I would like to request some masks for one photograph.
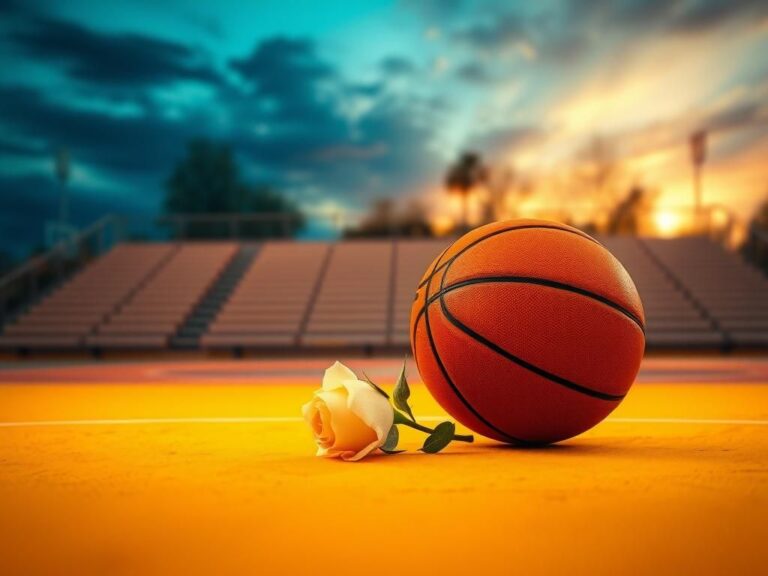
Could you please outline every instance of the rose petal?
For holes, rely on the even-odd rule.
[[[324,447],[332,446],[335,440],[335,436],[331,424],[331,415],[324,401],[316,396],[309,402],[302,406],[302,413],[305,420],[308,424],[313,433],[316,442],[319,446]]]
[[[378,439],[376,440],[360,450],[356,453],[347,452],[340,454],[341,459],[345,461],[351,462],[358,461],[366,456],[376,449],[382,444]]]
[[[370,426],[348,407],[348,394],[345,388],[329,391],[319,391],[315,395],[322,400],[329,411],[330,425],[333,431],[335,439],[332,445],[327,447],[340,451],[352,451],[356,453],[373,441],[378,439],[378,435],[374,428]]]
[[[322,389],[328,391],[340,388],[343,386],[342,381],[350,379],[357,379],[356,375],[350,369],[340,362],[336,361],[332,366],[325,370],[325,371],[322,383]]]
[[[380,446],[385,441],[394,420],[394,411],[389,401],[367,383],[355,379],[342,381],[348,393],[347,404],[348,408],[366,424],[375,431]]]

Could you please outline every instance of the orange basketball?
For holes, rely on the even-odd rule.
[[[482,435],[514,444],[540,444],[560,441],[582,433],[604,419],[624,398],[636,377],[644,350],[644,311],[634,283],[619,261],[595,239],[571,226],[540,220],[514,220],[482,226],[459,238],[432,263],[419,284],[411,315],[411,347],[420,373],[430,392],[447,412],[464,425]]]

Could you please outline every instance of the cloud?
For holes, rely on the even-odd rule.
[[[215,85],[222,81],[220,75],[200,57],[200,51],[179,43],[142,34],[130,33],[113,34],[92,30],[79,24],[48,16],[34,15],[18,23],[18,29],[10,34],[10,40],[25,54],[34,58],[63,66],[71,78],[105,87],[135,90],[139,88],[162,86],[180,81],[192,81]]]
[[[672,1],[656,0],[649,2],[635,0],[624,4],[620,4],[615,13],[614,20],[630,26],[638,26],[648,22],[662,23],[666,29],[675,32],[704,32],[722,26],[732,19],[741,18],[748,18],[755,15],[768,13],[768,6],[760,0],[744,0],[737,2],[725,2],[717,0]]]
[[[333,146],[315,151],[313,155],[315,159],[325,162],[333,162],[363,159],[369,159],[381,156],[388,153],[388,147],[383,143],[379,142],[371,145],[362,146],[348,145]]]
[[[472,61],[463,64],[456,69],[456,75],[459,79],[472,84],[485,84],[490,82],[493,80],[492,76],[486,67],[476,61]]]
[[[3,192],[0,196],[0,246],[14,255],[15,258],[27,258],[31,251],[43,247],[45,239],[44,232],[46,223],[56,220],[58,216],[60,190],[52,176],[36,175],[24,175],[1,178]],[[127,197],[119,198],[93,190],[89,191],[77,186],[69,185],[71,222],[80,227],[84,227],[107,213],[118,213],[128,218],[128,222],[141,222],[146,220],[146,208]]]
[[[51,149],[66,145],[80,173],[94,176],[71,185],[79,201],[72,208],[83,218],[114,210],[153,217],[161,205],[164,181],[191,138],[202,136],[228,141],[242,160],[246,175],[286,192],[308,207],[323,199],[354,209],[364,208],[372,198],[413,190],[437,164],[430,147],[433,129],[428,117],[441,111],[411,97],[394,98],[386,94],[384,76],[363,82],[348,77],[318,54],[315,44],[307,38],[271,37],[258,42],[248,54],[229,60],[230,80],[197,62],[195,48],[155,37],[95,32],[77,24],[39,16],[14,33],[13,41],[32,62],[52,62],[66,73],[62,92],[27,85],[0,83],[0,156],[0,163],[13,169],[0,171],[9,230],[16,230],[11,220],[27,222],[32,234],[14,234],[18,243],[37,244],[45,220],[52,218],[39,199],[56,197],[49,171]],[[172,82],[191,81],[207,86],[208,95],[176,103],[184,95],[172,88]],[[133,114],[117,114],[121,100],[113,97],[116,90],[130,90],[129,100],[141,103]],[[70,94],[66,80],[88,84],[87,100]],[[127,50],[134,40],[142,48]]]
[[[242,126],[260,122],[269,128],[265,138],[256,138],[242,129],[238,133],[238,146],[261,166],[271,168],[271,177],[300,196],[306,189],[324,190],[327,195],[347,203],[350,207],[360,208],[377,195],[396,195],[404,189],[415,186],[435,160],[429,146],[432,130],[427,121],[419,125],[413,118],[425,115],[414,113],[418,103],[406,98],[396,99],[386,95],[381,82],[351,83],[334,67],[318,55],[315,45],[308,40],[279,37],[263,41],[245,58],[233,59],[230,64],[239,74],[246,87],[246,95],[235,95],[237,114]],[[381,66],[403,73],[413,66],[406,61],[389,57]]]
[[[524,19],[516,13],[506,13],[462,25],[453,31],[454,39],[476,49],[487,52],[495,52],[513,47],[515,43],[525,39],[527,31],[527,25]]]
[[[168,169],[186,140],[195,134],[199,126],[185,122],[173,122],[150,116],[121,118],[104,113],[72,108],[53,101],[36,89],[18,86],[0,87],[0,109],[14,112],[0,116],[3,124],[19,137],[35,138],[48,143],[50,147],[61,145],[70,148],[75,159],[92,164],[101,166],[122,178],[155,173]]]
[[[543,136],[542,128],[531,126],[510,126],[495,129],[475,135],[470,139],[471,147],[481,152],[483,156],[495,161],[499,159],[502,163],[514,152],[532,143]]]
[[[410,60],[400,56],[390,56],[383,59],[380,64],[381,69],[386,77],[408,76],[416,71],[416,65]]]
[[[230,65],[256,96],[269,100],[281,118],[294,118],[298,115],[311,114],[322,106],[319,99],[321,84],[334,78],[334,69],[317,57],[313,43],[306,39],[296,39],[277,37],[260,42],[247,57],[232,59]]]

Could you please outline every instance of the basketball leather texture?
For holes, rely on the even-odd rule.
[[[540,220],[515,220],[490,224],[467,233],[436,258],[419,283],[411,314],[411,348],[421,376],[433,396],[452,417],[475,432],[500,441],[519,444],[544,444],[564,440],[586,431],[605,418],[625,397],[637,374],[645,347],[643,307],[634,283],[619,261],[603,246],[584,232],[563,224]]]

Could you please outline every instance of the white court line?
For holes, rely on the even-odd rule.
[[[99,419],[32,421],[0,422],[0,428],[22,427],[82,426],[117,425],[174,424],[231,424],[254,423],[291,423],[304,421],[301,417],[198,417],[194,418],[147,418],[125,419]]]
[[[291,423],[302,422],[304,418],[296,417],[206,417],[170,418],[101,419],[21,421],[0,422],[0,428],[48,427],[65,426],[141,425],[162,424],[240,424],[263,423]],[[694,424],[717,425],[768,425],[768,420],[748,419],[697,419],[675,418],[608,418],[604,422],[617,423],[646,424]],[[447,419],[442,416],[425,416],[418,419],[424,422],[437,422]]]

